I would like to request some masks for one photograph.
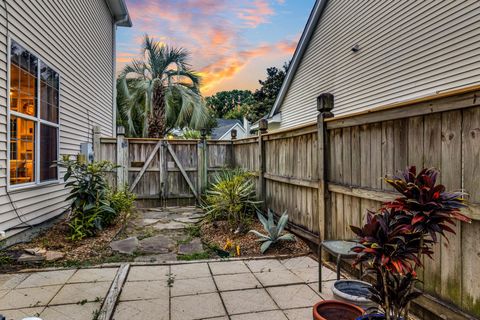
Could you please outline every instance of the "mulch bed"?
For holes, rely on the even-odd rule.
[[[76,241],[72,241],[68,239],[68,226],[65,221],[61,221],[35,238],[30,242],[18,244],[5,251],[14,259],[22,254],[24,249],[33,248],[42,248],[51,251],[57,251],[65,253],[64,258],[53,262],[27,263],[18,263],[15,261],[7,265],[0,266],[0,270],[5,271],[12,271],[27,268],[37,267],[60,266],[91,264],[104,262],[106,258],[114,255],[114,252],[110,249],[109,244],[118,234],[122,228],[122,224],[118,223],[98,232],[96,236]]]
[[[261,243],[256,240],[258,239],[253,233],[235,234],[233,230],[226,221],[219,221],[212,223],[206,223],[201,226],[201,237],[203,242],[216,247],[223,249],[228,239],[233,242],[234,246],[239,245],[241,252],[241,257],[262,256],[260,249]],[[281,241],[276,244],[271,245],[269,249],[265,253],[265,255],[293,255],[308,254],[310,250],[307,244],[298,237],[296,237],[297,241]],[[265,233],[264,229],[260,222],[256,221],[250,225],[249,229],[257,230],[261,233]]]

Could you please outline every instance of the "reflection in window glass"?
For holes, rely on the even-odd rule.
[[[57,169],[55,165],[57,160],[57,128],[43,124],[41,124],[40,133],[40,144],[42,147],[40,157],[40,181],[57,180]]]
[[[41,114],[41,118],[50,122],[58,123],[59,89],[58,73],[44,64],[45,63],[41,63],[40,72],[40,76],[41,82],[40,86]]]
[[[36,116],[37,82],[37,71],[38,59],[32,55],[26,50],[15,42],[12,42],[11,51],[10,85],[10,110],[33,116]]]
[[[34,182],[35,180],[35,122],[33,121],[14,116],[11,116],[10,123],[10,182],[12,185],[21,183]]]

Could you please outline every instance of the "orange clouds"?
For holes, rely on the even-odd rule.
[[[255,60],[269,55],[279,57],[285,61],[290,58],[295,49],[296,41],[288,40],[277,41],[269,43],[262,39],[254,42],[246,38],[260,25],[267,23],[276,15],[274,8],[275,4],[282,4],[285,0],[134,0],[126,0],[135,26],[129,32],[129,41],[118,42],[117,70],[121,70],[133,58],[138,58],[140,51],[141,40],[146,33],[159,41],[173,46],[186,48],[192,55],[192,65],[202,76],[202,94],[207,95],[214,93],[219,84],[228,79],[234,79],[245,66]],[[257,83],[257,76],[251,75],[253,84]]]

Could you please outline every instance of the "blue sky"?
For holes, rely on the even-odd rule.
[[[258,87],[258,80],[264,78],[266,68],[272,66],[281,67],[285,61],[290,60],[315,0],[152,0],[126,0],[133,22],[133,28],[118,28],[117,44],[117,66],[119,70],[133,58],[138,57],[143,36],[147,34],[168,45],[183,47],[191,52],[191,65],[203,76],[202,92],[206,97],[218,91],[236,89],[254,89]]]

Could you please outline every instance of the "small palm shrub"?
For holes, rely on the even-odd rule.
[[[258,237],[258,241],[262,242],[261,249],[262,254],[268,250],[271,245],[283,240],[284,241],[295,241],[295,237],[291,234],[282,234],[283,231],[288,221],[288,216],[286,210],[279,219],[277,225],[275,225],[273,211],[268,208],[268,218],[266,219],[260,211],[257,212],[257,216],[267,234],[263,234],[255,230],[250,230],[249,232],[254,234]]]
[[[71,211],[69,218],[70,236],[70,240],[80,240],[86,237],[92,236],[98,231],[109,225],[115,220],[117,213],[110,205],[107,195],[109,188],[105,178],[106,174],[115,168],[113,164],[107,161],[95,162],[89,164],[76,160],[72,160],[66,155],[59,163],[60,166],[66,168],[66,172],[64,176],[65,187],[70,189],[70,194],[66,199],[71,201],[70,209]]]
[[[251,174],[240,169],[229,170],[225,169],[217,173],[213,176],[211,185],[206,192],[205,202],[203,206],[206,213],[205,219],[209,221],[227,220],[232,226],[238,230],[243,230],[250,222],[254,213],[261,202],[256,200],[256,183]]]

